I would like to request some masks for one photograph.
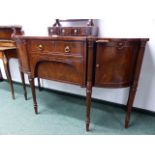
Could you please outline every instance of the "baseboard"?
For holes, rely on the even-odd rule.
[[[124,105],[113,102],[102,100],[100,99],[92,98],[92,101],[102,104],[110,106],[119,108],[126,109],[126,105]],[[87,98],[86,97],[82,95],[70,93],[71,92],[66,92],[58,90],[57,90],[50,88],[43,88],[42,86],[42,91],[45,91],[43,90],[56,93],[61,94],[69,95],[83,99]],[[133,111],[142,113],[150,115],[155,116],[155,111],[148,110],[140,108],[134,107],[132,109]],[[21,82],[14,81],[12,82],[20,85],[22,85]],[[30,87],[30,85],[28,84],[25,85],[28,87]],[[3,79],[3,81],[7,81],[7,79]],[[35,87],[38,89],[38,86]]]

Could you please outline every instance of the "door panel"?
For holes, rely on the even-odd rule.
[[[138,44],[133,43],[128,41],[123,41],[123,42],[120,40],[117,41],[105,43],[97,43],[96,52],[96,58],[95,77],[95,86],[114,87],[122,87],[129,86],[132,81],[134,69],[134,67],[133,67],[136,62],[137,53],[138,49]]]

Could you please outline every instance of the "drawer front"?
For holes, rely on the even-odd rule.
[[[39,40],[35,40],[31,41],[30,51],[29,49],[29,51],[33,53],[33,52],[38,53],[42,53],[42,54],[46,53],[66,55],[84,55],[84,49],[85,47],[83,42],[77,41],[47,41],[43,40],[45,41]]]
[[[51,27],[47,29],[49,30],[48,31],[49,35],[60,35],[60,28],[58,27]]]
[[[76,28],[72,28],[71,31],[72,36],[81,36],[80,33],[80,28],[76,27],[78,28],[74,27]]]
[[[44,79],[46,79],[58,81],[63,82],[85,86],[85,81],[86,77],[85,72],[86,74],[86,63],[84,58],[72,57],[59,56],[55,55],[56,56],[51,56],[35,54],[31,54],[31,70],[33,74],[33,76],[38,76]]]
[[[97,44],[96,58],[95,75],[95,86],[114,87],[125,87],[131,85],[132,80],[133,78],[136,61],[139,47],[138,44],[127,42],[115,41],[117,42],[101,43]]]
[[[66,36],[71,36],[72,34],[72,28],[62,27],[51,27],[48,29],[49,35],[53,35]]]
[[[72,29],[70,28],[60,28],[60,35],[63,36],[71,36]]]
[[[82,36],[92,35],[91,34],[91,30],[88,26],[87,28],[82,28],[79,30],[79,34]]]
[[[48,30],[49,35],[53,35],[66,36],[85,36],[94,35],[96,36],[97,34],[97,30],[94,34],[93,32],[95,28],[93,27],[49,27]]]

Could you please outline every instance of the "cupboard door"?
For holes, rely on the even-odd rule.
[[[139,49],[138,43],[137,43],[130,41],[119,40],[121,39],[113,41],[112,41],[105,43],[97,43],[96,48],[96,52],[95,81],[95,86],[102,87],[126,87],[131,85],[132,80],[134,72],[136,60],[138,52],[138,47]]]

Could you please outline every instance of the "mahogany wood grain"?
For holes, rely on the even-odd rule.
[[[27,73],[29,76],[29,80],[31,85],[33,98],[34,102],[34,108],[36,112],[37,110],[37,104],[35,92],[33,84],[34,84],[34,78],[37,77],[44,79],[52,80],[73,84],[80,85],[81,87],[85,87],[86,83],[86,79],[87,49],[87,43],[86,37],[76,37],[78,38],[70,37],[32,37],[16,36],[15,38],[18,51],[20,65],[22,72]]]
[[[94,48],[95,38],[91,37],[88,38],[87,48],[88,52],[87,65],[87,72],[86,87],[86,131],[89,131],[90,120],[90,116],[91,102],[92,91],[93,81],[93,72],[94,58],[95,54],[94,51],[95,53]]]
[[[33,98],[34,105],[34,109],[36,114],[38,113],[38,109],[35,90],[34,83],[34,78],[40,78],[78,85],[82,87],[86,88],[86,130],[89,131],[90,121],[91,104],[92,90],[93,87],[114,88],[121,88],[130,87],[130,89],[127,106],[127,111],[125,121],[125,127],[128,128],[132,107],[133,105],[139,78],[144,53],[146,44],[149,39],[145,38],[99,38],[94,35],[86,33],[83,36],[80,31],[85,30],[83,29],[77,28],[77,33],[78,34],[74,35],[71,30],[75,30],[75,27],[67,27],[65,35],[60,32],[65,27],[61,27],[61,22],[63,21],[57,19],[54,25],[49,31],[49,37],[36,37],[16,36],[14,37],[18,51],[20,66],[22,72],[28,74]],[[53,36],[53,32],[58,34]]]

